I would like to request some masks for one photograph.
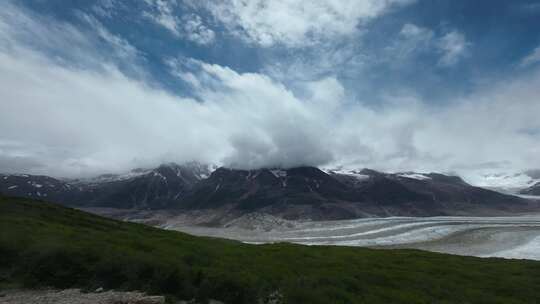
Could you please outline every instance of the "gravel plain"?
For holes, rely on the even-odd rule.
[[[389,249],[400,248],[411,248],[446,253],[482,257],[496,257],[540,260],[540,214],[530,214],[515,216],[477,217],[457,216],[435,217],[407,217],[365,218],[350,220],[328,221],[292,221],[261,213],[251,213],[231,220],[221,227],[209,226],[205,225],[213,215],[202,212],[186,214],[172,214],[165,212],[106,209],[85,209],[91,212],[118,219],[142,223],[165,229],[185,232],[193,235],[226,238],[254,244],[288,242],[309,245],[357,246]]]
[[[0,303],[3,304],[165,304],[165,298],[161,296],[150,296],[137,292],[125,292],[111,291],[84,293],[77,289],[67,289],[63,290],[14,290],[0,291]]]
[[[333,245],[384,248],[413,248],[445,253],[483,257],[496,257],[540,260],[540,215],[535,215],[508,217],[427,217],[423,218],[411,217],[376,218],[340,221],[306,222],[286,221],[263,215],[258,215],[238,220],[225,228],[219,228],[184,225],[180,222],[169,221],[161,226],[164,228],[181,231],[195,235],[228,238],[256,244],[264,243],[287,242],[309,245]]]

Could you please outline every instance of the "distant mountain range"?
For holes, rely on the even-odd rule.
[[[534,185],[525,189],[521,190],[520,193],[521,194],[529,195],[540,196],[540,182],[539,182]]]
[[[20,174],[0,175],[0,192],[6,195],[41,199],[76,207],[101,207],[143,210],[203,211],[219,213],[229,216],[240,216],[247,213],[260,212],[291,219],[326,220],[378,216],[489,215],[497,215],[535,211],[540,211],[540,206],[537,202],[469,185],[459,177],[433,173],[426,174],[411,172],[389,174],[367,169],[355,171],[331,170],[323,171],[314,167],[304,167],[285,169],[240,170],[224,168],[217,168],[193,162],[181,165],[170,163],[151,169],[137,169],[123,175],[103,175],[95,178],[72,180],[56,179],[52,177]]]

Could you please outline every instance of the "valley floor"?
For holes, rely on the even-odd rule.
[[[290,242],[309,245],[334,245],[357,246],[391,248],[413,248],[445,253],[483,257],[496,257],[540,260],[540,216],[522,216],[520,217],[441,217],[419,218],[390,218],[364,219],[345,221],[311,222],[292,222],[287,225],[280,225],[270,230],[233,227],[223,228],[212,228],[191,226],[171,225],[166,228],[181,231],[197,235],[211,236],[229,238],[251,243]]]
[[[333,245],[387,248],[412,248],[445,253],[483,257],[496,257],[540,260],[540,215],[536,214],[508,217],[406,217],[376,218],[335,221],[290,221],[263,214],[249,214],[229,222],[223,227],[211,227],[195,224],[193,217],[182,215],[173,216],[157,213],[134,213],[109,210],[92,210],[95,212],[127,220],[146,223],[166,229],[180,231],[200,236],[208,236],[232,239],[250,243],[265,243],[288,242],[309,245]],[[205,215],[198,215],[199,221]]]

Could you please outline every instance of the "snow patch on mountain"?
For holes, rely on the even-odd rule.
[[[98,184],[114,182],[127,180],[132,179],[149,173],[153,170],[149,169],[142,169],[134,169],[126,173],[122,174],[105,174],[90,178],[85,178],[74,180],[70,180],[70,183],[77,185],[82,184]]]
[[[322,168],[321,170],[328,174],[337,174],[349,176],[354,178],[360,181],[364,181],[369,179],[371,175],[363,174],[362,171],[363,170],[345,169],[341,167],[337,167],[339,168]]]
[[[274,169],[272,170],[269,171],[277,178],[284,177],[288,176],[287,175],[287,171],[279,169]]]
[[[432,178],[423,174],[417,173],[400,173],[396,176],[407,178],[419,180],[428,180],[432,179]]]

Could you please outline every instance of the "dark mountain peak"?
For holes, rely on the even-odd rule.
[[[451,183],[464,185],[468,185],[461,177],[453,175],[449,175],[437,173],[430,173],[425,175],[427,176],[434,180],[441,182]]]
[[[347,189],[346,185],[342,183],[342,182],[316,167],[298,167],[286,170],[287,176],[287,183],[291,185],[295,185],[299,187],[304,187],[311,192],[324,193],[328,195],[333,192],[337,196],[341,196],[341,193]]]
[[[366,168],[364,168],[357,172],[359,174],[366,175],[372,177],[381,177],[386,175],[386,173],[380,172],[372,169]]]
[[[275,206],[302,204],[316,204],[326,201],[336,200],[336,197],[343,196],[343,192],[347,191],[346,186],[319,169],[312,167],[300,167],[287,169],[267,168],[252,170],[244,170],[225,168],[217,168],[209,178],[196,185],[193,190],[187,195],[186,202],[183,207],[190,208],[218,208],[228,205],[233,205],[241,209],[254,209]]]
[[[287,173],[283,174],[284,170],[276,169],[265,169],[267,168],[250,170],[234,169],[224,167],[220,167],[213,172],[208,179],[212,182],[225,182],[229,184],[233,183],[242,184],[248,187],[248,185],[269,186],[275,186],[280,184],[280,180],[287,178]]]
[[[182,166],[175,163],[165,163],[167,164],[162,164],[156,168],[151,170],[146,174],[148,174],[155,175],[153,176],[160,175],[164,178],[171,178],[175,179],[184,177],[182,175],[183,171],[188,171],[190,170],[185,170],[186,168]]]
[[[314,167],[308,167],[298,167],[286,169],[276,168],[265,168],[250,170],[232,169],[223,167],[219,168],[213,172],[212,177],[226,178],[229,179],[244,180],[247,182],[255,181],[264,183],[265,182],[272,184],[276,184],[276,181],[281,181],[285,183],[290,180],[305,181],[318,181],[320,182],[325,181],[336,182],[331,176],[318,168]]]
[[[224,167],[219,167],[210,174],[209,179],[236,179],[240,180],[245,179],[250,175],[250,171],[249,170],[245,170],[235,169]]]
[[[261,185],[274,186],[280,186],[278,185],[286,186],[286,180],[288,177],[284,170],[274,169],[273,170],[269,169],[260,169],[258,170],[251,171],[247,179],[254,180]]]
[[[117,174],[107,173],[106,174],[102,174],[97,176],[98,179],[106,179],[113,178],[118,176]]]
[[[295,177],[297,176],[301,176],[309,179],[322,181],[332,179],[329,174],[315,167],[309,167],[303,166],[305,167],[298,167],[285,170],[287,176]]]

